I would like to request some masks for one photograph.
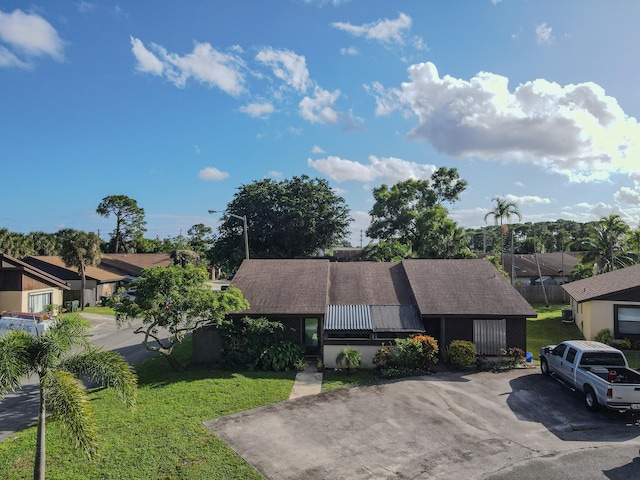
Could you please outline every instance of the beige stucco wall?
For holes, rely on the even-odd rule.
[[[355,345],[325,345],[323,349],[323,359],[324,363],[327,368],[338,368],[335,361],[338,354],[346,347],[357,349],[361,354],[361,368],[374,368],[373,360],[374,354],[382,347],[373,345]]]
[[[572,303],[576,324],[587,340],[593,340],[598,333],[604,329],[610,329],[613,334],[614,330],[614,305],[638,305],[638,302],[608,301],[599,301],[594,300],[575,305]]]
[[[22,292],[8,291],[0,291],[0,311],[8,310],[15,311],[22,311]]]
[[[28,312],[28,302],[29,294],[33,293],[48,292],[52,292],[52,305],[62,305],[63,299],[63,290],[56,288],[46,288],[42,289],[20,292],[14,292],[16,291],[8,292],[6,291],[0,292],[0,311],[5,310],[24,312]]]

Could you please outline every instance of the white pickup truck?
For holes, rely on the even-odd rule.
[[[542,373],[546,375],[552,374],[568,386],[583,393],[586,407],[591,411],[596,411],[602,406],[619,411],[634,410],[640,410],[640,373],[633,369],[629,368],[626,358],[620,350],[600,342],[576,340],[563,342],[557,345],[544,346],[540,352],[540,361]]]
[[[20,312],[0,312],[0,337],[12,330],[22,330],[37,336],[41,335],[45,331],[49,329],[53,321],[48,315],[35,314]]]

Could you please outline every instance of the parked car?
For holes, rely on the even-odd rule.
[[[540,352],[540,362],[542,374],[553,375],[569,387],[582,392],[587,410],[596,411],[602,406],[618,411],[635,410],[640,410],[640,373],[630,368],[623,352],[611,346],[598,342],[578,340],[543,347]]]
[[[123,292],[121,296],[121,300],[127,300],[133,302],[135,302],[136,287],[131,287],[124,292]]]
[[[0,337],[12,330],[22,330],[37,336],[49,329],[53,322],[53,319],[47,315],[34,314],[19,312],[5,312],[0,315]]]

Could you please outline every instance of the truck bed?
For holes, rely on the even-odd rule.
[[[581,366],[580,368],[593,374],[612,384],[636,384],[640,385],[640,373],[637,371],[630,368],[616,366],[612,367],[604,366]]]

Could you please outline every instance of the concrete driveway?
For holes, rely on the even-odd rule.
[[[537,369],[523,369],[497,374],[488,372],[471,374],[445,373],[376,385],[337,390],[275,404],[205,422],[206,427],[221,438],[268,479],[303,479],[307,480],[408,478],[413,479],[539,479],[543,478],[624,480],[640,477],[640,429],[635,415],[604,411],[595,414],[587,411],[580,396],[550,378],[540,375]]]

